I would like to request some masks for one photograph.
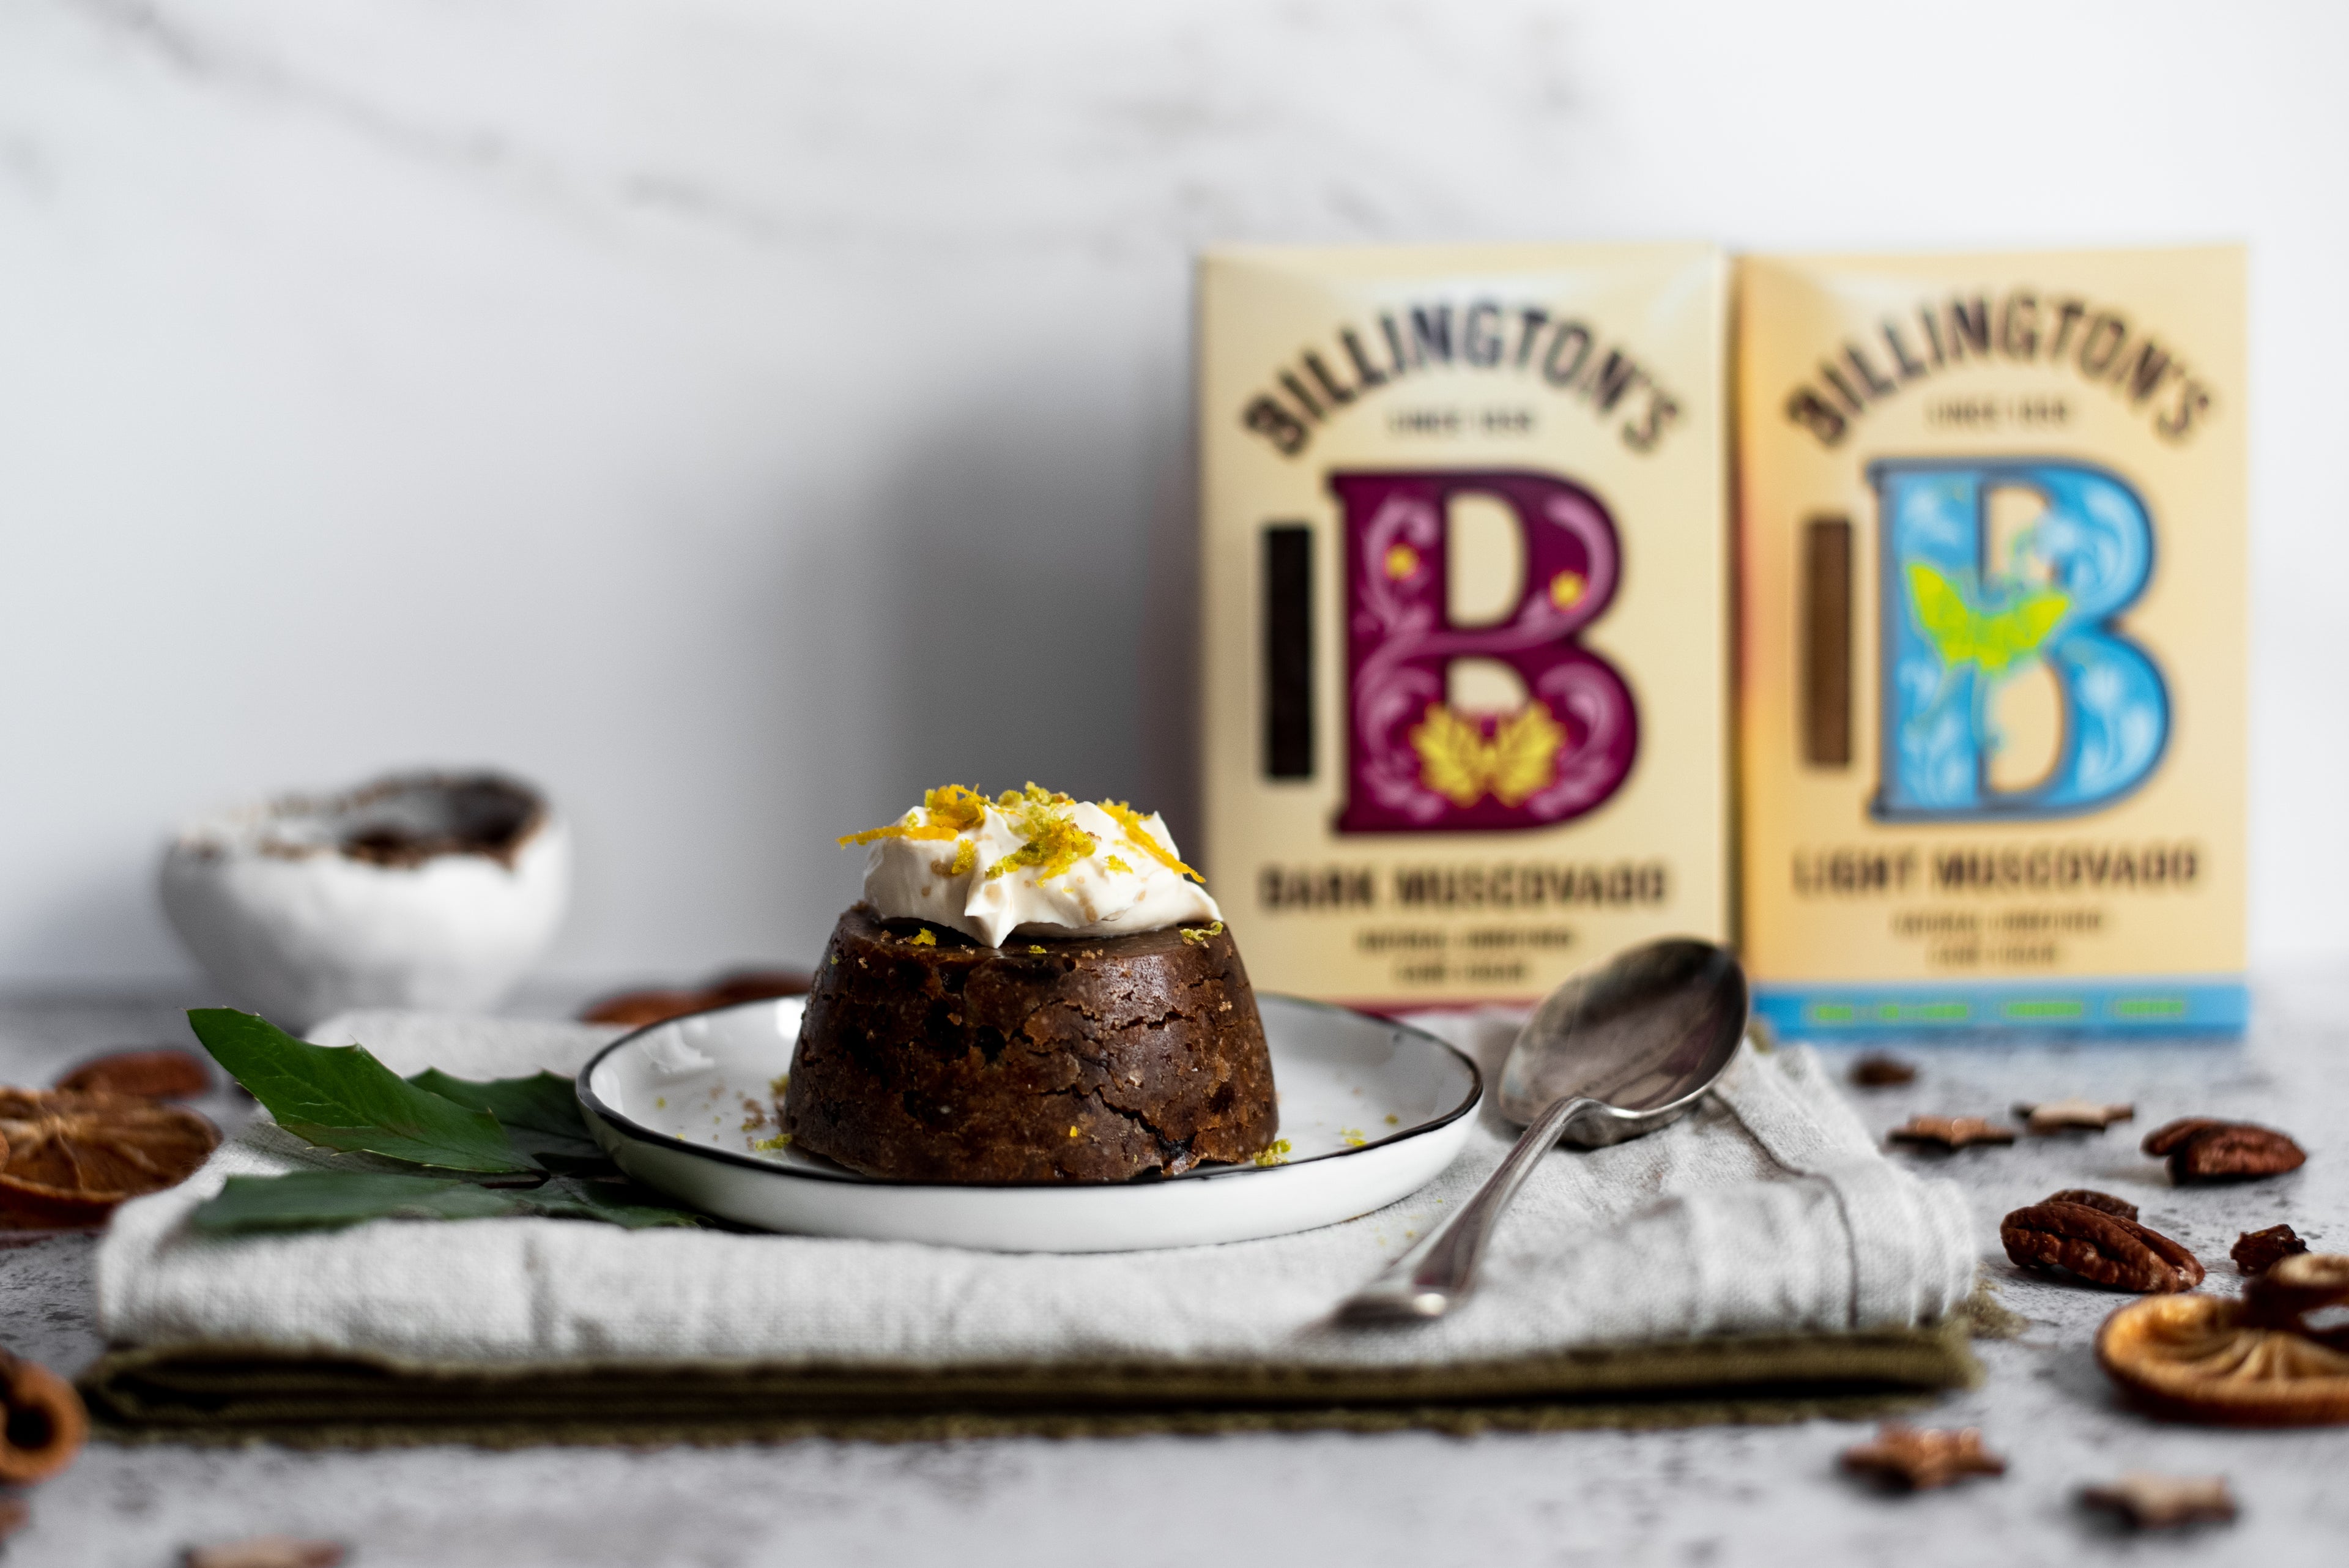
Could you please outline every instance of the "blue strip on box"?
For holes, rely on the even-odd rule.
[[[2241,1033],[2249,1020],[2249,992],[2241,977],[2202,977],[2191,979],[2090,979],[2064,982],[1928,985],[1756,985],[1755,1010],[1781,1038],[1818,1040],[1988,1033],[2072,1033],[2125,1036]]]

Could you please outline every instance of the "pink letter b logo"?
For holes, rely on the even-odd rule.
[[[1538,827],[1569,820],[1597,807],[1622,785],[1636,755],[1639,719],[1621,674],[1575,639],[1611,602],[1620,576],[1618,535],[1607,510],[1587,490],[1557,476],[1517,470],[1334,472],[1330,482],[1343,511],[1347,586],[1349,794],[1338,825],[1345,832],[1454,831]],[[1526,582],[1515,610],[1495,626],[1455,627],[1447,616],[1447,516],[1452,499],[1474,493],[1506,504],[1523,535]],[[1446,702],[1449,667],[1463,658],[1499,661],[1518,675],[1527,699],[1514,713],[1464,713]]]

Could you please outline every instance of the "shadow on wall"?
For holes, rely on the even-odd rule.
[[[978,414],[917,445],[883,503],[895,538],[881,556],[879,601],[892,616],[885,742],[893,802],[916,800],[922,788],[954,780],[994,793],[1031,780],[1083,798],[1117,797],[1165,813],[1180,844],[1195,838],[1195,519],[1187,423],[1178,402],[1157,408],[1034,404],[1024,397]]]
[[[167,996],[191,1003],[219,1000],[216,986],[200,975],[165,924],[155,892],[154,856],[160,852],[162,835],[150,843],[138,843],[132,855],[111,854],[110,864],[57,888],[53,897],[37,903],[38,916],[18,930],[0,932],[0,950],[7,952],[12,975],[0,989],[16,997],[101,990],[129,994]]]

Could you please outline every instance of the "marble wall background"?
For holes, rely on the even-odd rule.
[[[0,0],[0,982],[53,984],[171,977],[183,963],[152,909],[150,865],[166,825],[193,808],[285,784],[347,783],[387,763],[491,760],[548,780],[576,817],[584,876],[554,970],[593,978],[812,953],[858,873],[829,840],[940,776],[1042,779],[1190,810],[1187,255],[1215,240],[1710,236],[1744,248],[2249,240],[2255,246],[2255,948],[2268,961],[2349,949],[2349,733],[2335,642],[2349,554],[2339,480],[2349,244],[2349,10],[2318,4],[1518,3],[790,4],[788,0]]]

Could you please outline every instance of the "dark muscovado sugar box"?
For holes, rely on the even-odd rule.
[[[1259,986],[1381,1008],[1531,999],[1615,949],[1669,933],[1726,937],[1729,908],[1724,260],[1711,246],[1526,246],[1243,250],[1211,254],[1200,270],[1206,867]]]

